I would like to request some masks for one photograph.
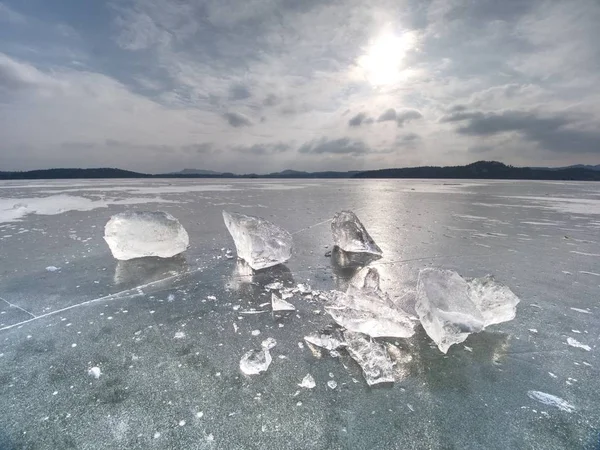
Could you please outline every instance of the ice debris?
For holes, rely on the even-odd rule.
[[[576,348],[580,348],[586,351],[591,351],[591,347],[588,345],[582,343],[575,339],[571,337],[567,337],[567,343],[568,345]]]
[[[97,366],[90,368],[88,371],[88,375],[94,377],[95,379],[99,379],[101,375],[101,369],[98,367]]]
[[[325,330],[318,333],[313,333],[303,338],[308,343],[318,347],[323,348],[331,352],[345,345],[344,339],[340,331],[336,329],[329,330]]]
[[[303,387],[302,388],[312,389],[316,386],[316,382],[312,376],[313,375],[307,374],[303,379],[301,383],[297,386]]]
[[[562,398],[546,393],[539,391],[531,390],[527,392],[528,397],[541,403],[545,405],[559,408],[561,410],[568,412],[573,412],[575,409],[575,407]]]
[[[379,274],[377,269],[368,267],[359,270],[351,280],[345,293],[334,291],[330,297],[326,310],[338,324],[353,332],[363,333],[372,337],[391,337],[408,338],[414,334],[414,322],[409,314],[403,310],[400,306],[391,300],[388,295],[381,290],[379,284]]]
[[[328,387],[333,390],[334,388],[335,390],[337,386],[337,382],[334,380],[328,380],[327,383]]]
[[[393,365],[388,353],[384,345],[375,341],[368,339],[368,337],[359,333],[345,332],[344,336],[348,353],[359,365],[362,369],[364,378],[369,386],[381,383],[394,383],[393,370]]]
[[[119,260],[127,260],[144,257],[153,257],[170,258],[185,251],[189,245],[189,235],[177,219],[168,213],[158,211],[154,212],[144,211],[146,212],[128,211],[113,216],[106,225],[104,238],[108,245],[114,257]]]
[[[498,283],[490,276],[468,281],[454,271],[428,268],[420,271],[417,289],[417,300],[415,309],[426,332],[442,352],[446,353],[450,346],[465,341],[469,334],[479,332],[489,325],[495,324],[511,320],[516,316],[516,306],[520,300],[509,288]]]
[[[223,211],[223,216],[225,224],[234,241],[238,257],[246,261],[252,269],[258,270],[284,263],[291,258],[293,247],[292,235],[282,228],[262,218]]]
[[[294,305],[281,298],[276,294],[272,292],[271,297],[271,301],[272,309],[274,312],[281,311],[295,311],[296,309]]]
[[[267,350],[271,350],[273,348],[277,345],[277,343],[275,339],[271,337],[270,337],[266,339],[261,343],[262,348]]]
[[[382,255],[382,251],[374,241],[358,218],[352,211],[341,211],[335,215],[332,221],[331,228],[335,245],[346,252],[367,253],[378,255]]]
[[[59,267],[53,266],[49,266],[45,268],[46,271],[51,272],[55,272],[61,269],[57,268]]]
[[[267,371],[272,361],[272,358],[268,349],[263,347],[261,350],[254,349],[247,352],[241,358],[239,365],[242,372],[247,375],[255,375]]]

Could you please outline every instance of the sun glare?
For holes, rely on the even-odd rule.
[[[366,53],[357,60],[359,66],[362,70],[366,79],[374,86],[388,86],[402,80],[402,63],[407,53],[415,44],[415,37],[413,33],[409,32],[399,35],[386,31],[373,40],[366,49]]]

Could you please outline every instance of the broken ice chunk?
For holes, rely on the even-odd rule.
[[[338,324],[351,331],[367,334],[372,337],[393,337],[408,338],[414,334],[414,323],[411,317],[397,304],[391,300],[387,294],[380,290],[378,271],[374,268],[363,268],[351,279],[346,293],[334,291],[330,297],[326,310]]]
[[[519,299],[508,288],[497,283],[490,276],[468,281],[453,271],[428,268],[420,271],[415,309],[426,332],[442,352],[446,353],[450,346],[465,341],[469,334],[482,331],[486,326],[514,319]]]
[[[177,219],[168,213],[158,211],[154,212],[144,211],[146,212],[128,211],[112,216],[106,225],[104,238],[108,245],[114,257],[119,260],[128,260],[137,258],[154,256],[164,258],[170,258],[185,251],[189,245],[189,237],[186,231]]]
[[[309,389],[313,389],[316,385],[316,383],[313,377],[309,374],[307,374],[303,379],[301,383],[298,386]]]
[[[264,348],[260,350],[253,349],[244,354],[239,363],[240,369],[245,375],[254,375],[266,371],[272,362],[272,358],[268,349]]]
[[[262,342],[261,345],[263,349],[269,350],[275,347],[277,343],[275,339],[271,337],[269,337]]]
[[[382,255],[382,251],[374,241],[356,215],[351,211],[341,211],[334,216],[331,226],[333,236],[334,244],[338,247],[347,252],[368,253],[378,255]]]
[[[364,378],[369,386],[381,383],[390,383],[394,382],[392,362],[384,345],[369,339],[361,333],[345,332],[344,335],[347,347],[346,348],[350,356],[358,363],[362,370]]]
[[[272,310],[275,311],[295,311],[296,309],[294,305],[284,300],[274,293],[273,292],[271,298]]]
[[[99,379],[102,373],[100,368],[96,366],[94,366],[88,370],[88,375],[93,377],[97,379]]]
[[[223,216],[225,224],[235,243],[238,257],[244,260],[255,270],[259,270],[281,264],[289,260],[292,254],[293,243],[291,234],[282,228],[262,218],[223,211]]]
[[[337,386],[337,382],[334,380],[328,380],[327,383],[328,387],[333,390],[334,388],[335,390]]]
[[[309,335],[304,337],[304,340],[310,344],[331,351],[335,350],[345,345],[342,335],[340,331],[336,329],[330,330],[325,330],[318,333],[313,333]]]
[[[508,287],[495,281],[491,274],[481,278],[476,278],[469,281],[469,295],[471,299],[476,305],[484,318],[485,326],[487,326],[513,320],[516,315],[516,305],[521,301]]]

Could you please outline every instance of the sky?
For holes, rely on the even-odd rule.
[[[262,173],[284,170],[357,170],[425,165],[459,165],[481,160],[498,160],[512,165],[559,166],[579,163],[600,165],[600,2],[596,0],[61,0],[0,0],[0,170],[23,170],[57,167],[111,167],[155,173],[192,168],[241,173]]]

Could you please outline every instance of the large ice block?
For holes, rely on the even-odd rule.
[[[447,352],[450,346],[465,341],[470,334],[482,331],[486,326],[499,323],[513,319],[516,313],[516,306],[519,300],[508,287],[499,284],[490,276],[471,280],[467,280],[454,271],[428,268],[420,271],[417,289],[417,300],[415,308],[425,330],[443,353]]]
[[[350,331],[361,333],[374,337],[389,337],[408,338],[414,334],[414,322],[410,316],[384,292],[380,290],[378,270],[374,268],[363,268],[351,279],[346,293],[335,291],[329,296],[329,303],[326,307],[326,310],[338,324]]]
[[[223,211],[224,222],[235,243],[238,257],[246,261],[255,271],[284,263],[290,259],[293,249],[293,243],[291,234],[282,228],[262,218]]]
[[[144,257],[153,257],[170,258],[185,251],[189,245],[189,236],[184,228],[177,219],[168,213],[157,211],[153,212],[149,211],[127,211],[113,216],[106,225],[104,238],[108,245],[114,257],[119,260],[127,260]]]
[[[382,255],[382,251],[374,241],[358,218],[352,211],[341,211],[334,216],[331,225],[334,243],[335,245],[346,252],[367,253],[377,255]]]

